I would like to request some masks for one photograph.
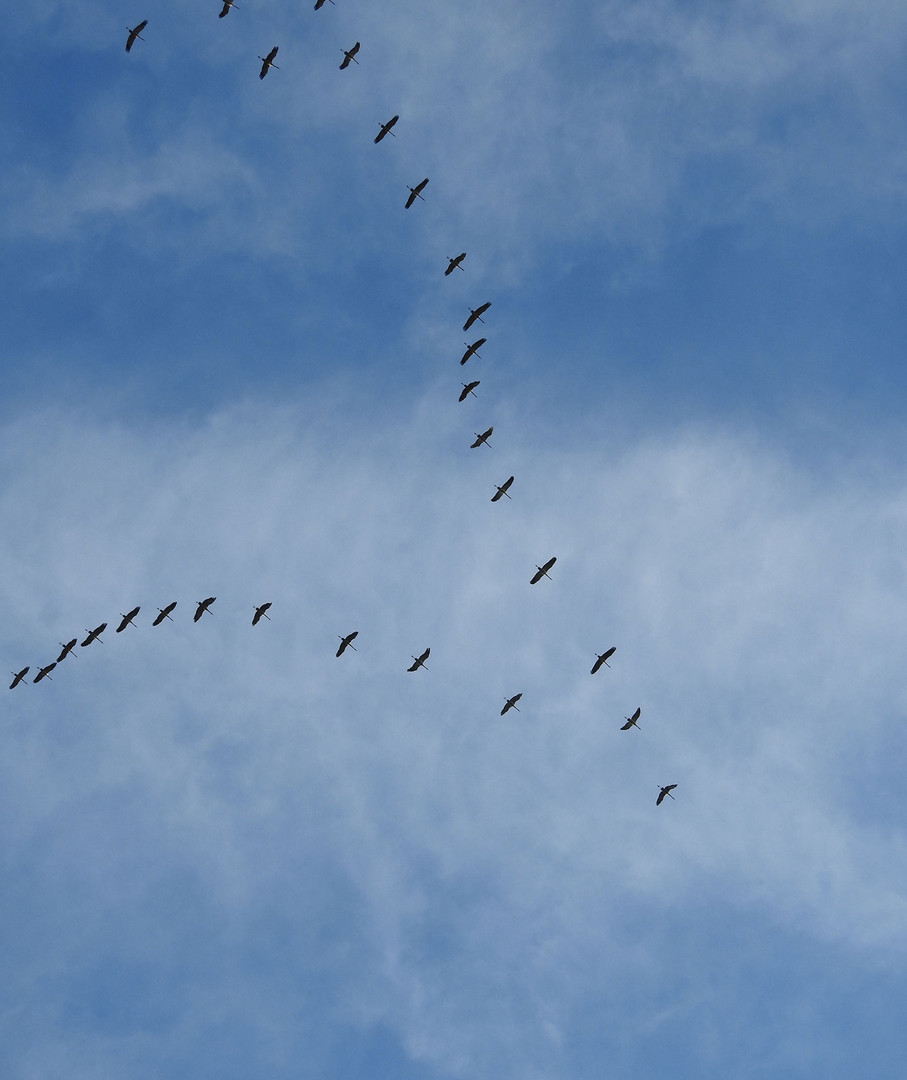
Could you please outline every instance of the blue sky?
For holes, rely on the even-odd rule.
[[[219,3],[32,3],[9,13],[0,47],[0,253],[5,363],[0,415],[0,641],[8,670],[49,663],[61,642],[107,620],[104,641],[61,663],[50,681],[6,692],[0,761],[0,1067],[13,1080],[360,1077],[624,1080],[659,1070],[695,1079],[902,1077],[907,938],[907,840],[902,809],[907,488],[903,431],[907,15],[897,3],[459,2],[247,2],[219,21]],[[460,330],[470,307],[493,301],[480,333]],[[280,70],[258,80],[259,57],[278,44]],[[406,188],[427,176],[426,201],[404,211]],[[336,637],[356,628],[358,651],[335,660]],[[145,18],[145,39],[125,55],[125,28]],[[406,674],[411,655],[430,645],[429,671]],[[611,669],[589,676],[595,654],[615,644]],[[176,598],[174,622],[151,628],[155,609]],[[379,123],[398,113],[396,137],[373,145]],[[553,555],[552,580],[529,586],[534,566]],[[136,627],[114,635],[118,615],[139,603]],[[488,336],[480,359],[457,363],[476,336]],[[468,449],[474,433],[495,425],[491,448]],[[252,607],[268,599],[272,620],[251,628]],[[193,603],[212,594],[213,612],[192,624]],[[465,249],[465,272],[443,276],[447,259]],[[654,807],[658,786],[672,781],[677,801]],[[456,401],[464,380],[479,379],[478,397]],[[520,712],[499,717],[505,698],[520,690]],[[512,502],[489,497],[513,473]],[[356,39],[361,64],[336,70]],[[641,730],[618,727],[640,705]]]

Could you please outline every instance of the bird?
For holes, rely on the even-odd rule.
[[[344,59],[340,66],[340,70],[346,69],[349,65],[351,61],[357,63],[356,56],[360,48],[360,43],[357,41],[351,49],[347,50],[342,50],[344,54]]]
[[[50,677],[49,673],[56,667],[56,662],[51,662],[51,663],[41,668],[38,672],[33,681],[33,683],[37,683],[41,681],[46,677]]]
[[[260,56],[257,58],[262,60],[262,66],[260,72],[259,78],[263,80],[272,66],[279,71],[279,67],[273,62],[278,52],[278,46],[274,46],[265,58]]]
[[[15,689],[23,680],[30,670],[30,665],[25,667],[18,672],[10,672],[13,676],[13,680],[8,689]]]
[[[488,445],[487,441],[493,432],[494,429],[492,425],[483,434],[475,433],[476,437],[476,441],[470,445],[470,448],[476,448],[484,444]]]
[[[543,577],[549,577],[547,572],[552,568],[556,561],[556,557],[552,557],[542,566],[537,566],[537,573],[531,578],[530,583],[534,585]]]
[[[444,273],[445,276],[449,276],[457,267],[463,271],[462,262],[466,257],[467,252],[463,252],[455,257],[449,257],[449,264]]]
[[[425,662],[430,654],[430,647],[427,647],[424,651],[418,658],[414,656],[412,658],[414,662],[407,670],[409,672],[414,672],[419,668],[425,666]]]
[[[214,602],[216,598],[212,596],[202,601],[197,602],[197,609],[193,617],[193,622],[198,622],[202,615],[210,609],[210,605]]]
[[[660,786],[659,794],[656,801],[656,805],[660,805],[666,795],[674,800],[674,795],[671,795],[671,791],[677,787],[677,784],[671,784],[664,786]]]
[[[107,623],[103,622],[99,626],[92,630],[86,630],[87,637],[81,643],[81,647],[85,647],[91,644],[96,640],[100,640],[100,636],[107,627]]]
[[[491,499],[492,502],[499,501],[502,496],[506,496],[509,500],[511,498],[508,493],[508,490],[514,481],[514,476],[511,476],[505,481],[503,485],[497,486],[496,484],[496,493]]]
[[[70,654],[77,643],[78,638],[74,638],[66,643],[59,643],[61,646],[61,651],[55,663],[61,663]]]
[[[125,48],[128,54],[136,40],[145,40],[141,37],[141,33],[149,23],[147,19],[140,22],[137,26],[131,29],[127,28],[128,32],[128,36]]]
[[[135,606],[130,612],[125,615],[121,613],[121,622],[115,631],[118,633],[122,632],[128,625],[132,624],[133,620],[140,610],[140,606]]]
[[[612,646],[602,654],[598,655],[591,670],[590,674],[595,675],[602,665],[608,666],[607,661],[613,654],[616,650],[616,647]]]
[[[393,116],[390,120],[383,124],[379,125],[380,128],[379,133],[374,139],[374,143],[378,143],[388,134],[394,135],[392,129],[399,119],[399,114]]]
[[[337,650],[335,655],[339,658],[348,647],[353,649],[353,651],[357,651],[351,642],[358,636],[358,631],[354,631],[345,636],[338,635],[341,643]]]
[[[467,343],[467,348],[463,356],[460,361],[461,366],[465,364],[473,355],[481,357],[477,350],[483,346],[488,339],[483,337],[479,339],[471,345]]]
[[[151,625],[157,627],[165,619],[173,621],[170,613],[174,610],[177,605],[177,600],[169,604],[163,609],[158,609],[159,614],[158,614]]]
[[[641,714],[641,709],[639,706],[631,717],[625,718],[625,722],[622,726],[620,730],[624,731],[628,730],[632,727],[638,727],[638,720]]]
[[[316,0],[314,7],[315,11],[319,10],[324,4],[326,0]],[[334,4],[334,0],[330,0],[331,3]]]
[[[474,390],[476,386],[480,385],[480,381],[476,380],[468,383],[461,384],[463,387],[458,400],[462,402],[471,394],[475,397]]]
[[[234,0],[223,0],[223,8],[218,17],[223,18],[227,16],[227,15],[234,6]]]
[[[252,626],[256,626],[263,616],[270,621],[270,618],[267,614],[268,609],[272,606],[272,602],[267,602],[255,608],[252,620]]]
[[[405,208],[409,209],[413,204],[417,198],[425,201],[421,193],[429,182],[429,178],[426,178],[414,187],[410,187],[407,185],[410,194],[405,204]]]
[[[511,709],[515,709],[517,711],[521,711],[516,707],[516,702],[521,699],[523,693],[518,693],[508,699],[501,711],[500,715],[503,716]]]
[[[484,322],[481,317],[491,306],[491,301],[482,304],[476,309],[470,309],[470,314],[463,326],[464,331],[468,330],[476,320]]]

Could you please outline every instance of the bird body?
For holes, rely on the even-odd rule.
[[[466,256],[467,252],[463,252],[455,257],[449,257],[449,264],[444,273],[445,276],[449,276],[453,271],[453,270],[458,268],[463,270],[462,263]]]
[[[348,647],[356,651],[355,646],[352,645],[352,641],[358,636],[358,631],[354,631],[345,636],[339,636],[341,643],[337,650],[335,655],[339,658]]]
[[[390,120],[383,124],[379,125],[380,129],[378,134],[374,140],[376,144],[383,140],[386,135],[389,134],[393,135],[392,129],[399,119],[399,115],[395,114]]]
[[[468,383],[461,384],[463,388],[459,396],[459,401],[462,402],[471,394],[475,397],[474,390],[476,386],[480,385],[480,381],[476,380]]]
[[[522,691],[507,699],[507,700],[501,711],[501,716],[504,716],[510,709],[514,709],[517,711],[521,711],[516,707],[516,702],[522,698]]]
[[[90,631],[86,629],[87,637],[81,643],[81,647],[85,647],[98,640],[108,625],[107,622],[103,622],[102,624]]]
[[[424,651],[418,658],[414,656],[412,658],[414,662],[407,670],[409,672],[415,672],[420,667],[424,667],[426,661],[430,654],[430,647],[427,647]]]
[[[212,596],[204,600],[197,603],[197,609],[193,616],[193,621],[198,622],[202,615],[208,611],[216,598]]]
[[[227,16],[227,15],[234,6],[234,0],[223,0],[223,8],[218,17],[222,19]]]
[[[33,681],[35,684],[41,681],[46,677],[50,677],[49,674],[56,666],[56,662],[52,662],[39,670]]]
[[[58,657],[56,662],[59,663],[63,661],[70,654],[77,643],[78,638],[74,638],[66,643],[59,643],[61,646],[61,652]]]
[[[343,50],[344,58],[340,66],[340,70],[346,69],[349,65],[351,61],[357,63],[356,56],[360,48],[360,44],[358,40],[350,50]]]
[[[476,441],[470,445],[470,448],[476,448],[484,444],[488,446],[488,439],[492,434],[494,429],[492,425],[483,434],[475,433],[476,437]]]
[[[17,672],[10,672],[13,676],[13,680],[8,689],[15,689],[23,680],[30,670],[30,664]]]
[[[169,619],[172,621],[170,613],[174,610],[177,605],[177,600],[168,604],[164,609],[158,609],[159,613],[153,621],[152,626],[157,626],[165,619]]]
[[[514,481],[514,476],[512,476],[507,479],[503,485],[497,486],[496,484],[496,493],[491,500],[493,502],[499,501],[502,496],[506,496],[509,500],[511,498],[507,492]]]
[[[617,649],[613,645],[602,654],[598,655],[591,670],[590,674],[595,675],[602,665],[608,666],[607,661]]]
[[[410,192],[404,207],[408,210],[413,204],[417,198],[421,199],[425,201],[421,193],[429,181],[427,177],[414,187],[407,187]]]
[[[678,786],[676,783],[660,787],[659,794],[656,801],[656,805],[660,805],[666,796],[674,799],[674,796],[670,793]]]
[[[137,26],[131,29],[128,29],[128,36],[125,48],[127,52],[130,52],[132,47],[136,40],[145,40],[141,37],[141,33],[148,24],[148,20],[146,19],[140,22]]]
[[[477,320],[483,322],[481,316],[492,306],[490,301],[482,304],[476,309],[470,309],[470,314],[463,326],[464,331],[468,330]]]
[[[548,572],[556,562],[556,557],[552,557],[542,566],[537,566],[537,572],[531,579],[530,583],[534,585],[540,581],[542,577],[549,577]]]
[[[477,350],[483,346],[486,342],[488,338],[482,337],[472,344],[464,343],[467,344],[467,348],[463,356],[460,361],[461,366],[465,364],[473,355],[481,357]]]
[[[122,632],[128,625],[132,624],[133,620],[140,610],[140,606],[135,606],[130,612],[125,615],[121,614],[121,622],[117,628],[116,633]]]
[[[255,608],[252,620],[252,627],[258,624],[262,617],[267,618],[270,622],[270,617],[266,614],[272,605],[272,602],[267,602]]]
[[[260,56],[257,58],[262,60],[262,66],[260,72],[259,78],[263,80],[268,73],[269,69],[273,67],[279,70],[274,61],[278,52],[278,46],[274,46],[265,58]]]
[[[639,706],[631,717],[625,718],[625,722],[622,726],[620,730],[628,730],[632,727],[638,727],[638,721],[641,715],[641,709]]]

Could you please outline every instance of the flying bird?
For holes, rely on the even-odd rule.
[[[60,663],[68,657],[77,643],[78,638],[74,638],[66,643],[59,643],[61,646],[61,651],[55,663]]]
[[[531,579],[530,583],[534,585],[540,581],[542,577],[549,577],[548,572],[556,562],[556,557],[552,557],[542,566],[537,566],[537,572]]]
[[[223,0],[223,8],[218,17],[222,19],[222,18],[226,17],[234,5],[234,0]]]
[[[192,620],[197,623],[202,616],[202,615],[208,611],[216,598],[212,596],[202,601],[197,602],[197,608]]]
[[[674,795],[671,795],[671,791],[677,787],[677,784],[671,784],[666,786],[661,787],[656,801],[656,805],[660,805],[665,797],[666,795],[674,800]]]
[[[641,713],[641,709],[639,706],[631,717],[625,718],[625,722],[622,726],[620,730],[624,731],[628,730],[632,727],[639,727],[638,723]]]
[[[149,23],[147,19],[140,22],[137,26],[131,29],[127,28],[128,32],[128,36],[125,48],[128,54],[136,40],[145,40],[141,37],[141,33]]]
[[[417,198],[425,201],[421,193],[429,182],[429,178],[426,178],[414,187],[408,187],[410,194],[405,204],[405,208],[409,209],[413,204]]]
[[[399,114],[393,116],[390,120],[383,124],[379,125],[380,129],[378,135],[374,138],[374,143],[379,143],[388,134],[394,135],[392,129],[399,119]]]
[[[590,674],[596,674],[603,664],[610,667],[607,663],[607,661],[613,654],[616,650],[616,647],[612,646],[602,654],[598,655],[591,670]]]
[[[39,670],[32,683],[37,683],[41,681],[46,677],[50,677],[49,673],[56,667],[56,662],[52,662]]]
[[[444,273],[445,276],[449,276],[453,271],[453,270],[458,268],[462,270],[464,269],[461,264],[466,257],[467,252],[464,252],[455,257],[449,257],[449,264]]]
[[[270,621],[270,618],[267,614],[268,609],[272,606],[272,602],[267,602],[255,608],[252,620],[252,626],[256,626],[263,616]]]
[[[319,10],[324,4],[326,0],[316,0],[314,7],[315,11]],[[331,3],[334,4],[334,0],[330,0]]]
[[[499,501],[502,496],[506,496],[509,500],[511,498],[507,492],[514,481],[514,476],[512,476],[507,479],[503,485],[497,486],[496,484],[496,494],[491,499],[492,502]]]
[[[468,330],[474,323],[477,320],[484,323],[481,317],[491,306],[490,300],[481,305],[476,309],[470,309],[470,314],[463,326],[464,331]]]
[[[100,636],[107,627],[107,623],[104,622],[91,631],[86,629],[87,637],[81,643],[81,647],[85,647],[91,644],[96,640],[100,640]]]
[[[418,658],[414,656],[412,658],[414,662],[406,671],[414,672],[419,668],[425,666],[425,662],[430,654],[430,646],[424,650],[424,651]]]
[[[18,672],[10,672],[13,676],[13,680],[8,689],[15,689],[23,680],[29,671],[31,666],[26,666]]]
[[[352,48],[348,50],[342,50],[344,54],[344,59],[340,66],[340,70],[346,69],[349,65],[351,61],[357,63],[356,56],[360,48],[360,43],[356,42]]]
[[[130,612],[125,615],[121,613],[121,622],[115,631],[118,633],[122,632],[128,625],[132,624],[135,617],[140,612],[140,606],[135,606]]]
[[[488,339],[483,337],[479,339],[471,345],[467,343],[467,348],[463,356],[460,361],[460,365],[464,365],[473,355],[481,357],[477,350],[483,346]]]
[[[345,636],[338,635],[341,642],[335,655],[339,658],[348,647],[356,651],[355,646],[352,645],[352,641],[358,636],[358,631],[354,631]]]
[[[171,613],[177,605],[177,600],[168,604],[164,609],[158,609],[159,614],[158,614],[151,625],[157,627],[165,619],[172,621]]]
[[[475,433],[476,437],[476,441],[470,445],[470,448],[476,448],[484,444],[489,445],[487,441],[492,434],[494,429],[492,425],[483,434]]]
[[[501,716],[504,716],[510,709],[514,709],[517,711],[521,711],[516,707],[516,702],[521,699],[523,693],[517,693],[517,694],[507,699],[505,704],[501,711]]]
[[[480,381],[476,380],[468,383],[461,384],[463,387],[458,400],[462,402],[471,394],[475,397],[474,390],[476,386],[480,385]]]
[[[278,65],[274,64],[274,60],[278,52],[278,46],[274,46],[265,58],[260,56],[257,58],[263,61],[259,77],[263,80],[272,66],[279,71]]]

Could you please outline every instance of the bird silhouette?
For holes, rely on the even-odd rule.
[[[477,448],[482,445],[489,445],[488,440],[492,434],[494,429],[491,425],[483,434],[475,433],[476,439],[470,446],[470,448]]]
[[[678,785],[676,783],[661,787],[656,801],[656,805],[660,805],[666,796],[670,797],[673,801],[674,797],[671,793]]]
[[[87,637],[81,643],[81,647],[85,647],[91,644],[96,640],[100,640],[100,635],[103,633],[107,626],[107,622],[103,622],[97,627],[90,631],[86,629]]]
[[[147,19],[140,22],[137,26],[131,29],[128,28],[128,35],[125,50],[130,53],[132,47],[136,40],[145,40],[141,37],[141,33],[149,23]]]
[[[130,612],[125,615],[121,613],[121,621],[116,630],[116,633],[120,633],[128,626],[132,624],[135,617],[140,612],[140,606],[135,606]]]
[[[24,679],[30,670],[30,666],[27,666],[17,672],[10,672],[13,676],[13,680],[9,687],[11,690],[16,688]]]
[[[202,615],[208,611],[216,598],[212,596],[202,601],[197,602],[197,609],[193,616],[193,621],[198,622]]]
[[[153,621],[152,626],[156,627],[165,619],[172,621],[171,613],[177,605],[177,600],[169,604],[163,609],[158,609],[159,614],[155,618]]]
[[[338,635],[341,643],[337,650],[335,655],[339,658],[348,647],[356,651],[355,646],[352,645],[352,641],[358,636],[358,631],[354,631],[345,636]]]
[[[504,496],[511,500],[511,497],[507,492],[514,481],[514,476],[511,476],[505,481],[503,485],[497,486],[496,484],[496,493],[491,499],[492,503],[498,501]]]
[[[459,402],[463,402],[470,395],[477,396],[473,393],[476,386],[480,385],[480,381],[476,380],[468,383],[461,384],[463,388],[458,398]]]
[[[345,70],[349,65],[351,61],[358,65],[358,60],[356,60],[356,55],[360,48],[360,44],[358,40],[350,50],[343,50],[344,58],[340,66],[340,70]]]
[[[483,346],[486,342],[488,338],[482,337],[472,344],[467,344],[467,348],[463,356],[460,361],[461,366],[463,365],[473,356],[481,357],[477,350]]]
[[[548,572],[556,562],[556,557],[552,557],[542,566],[537,566],[537,571],[530,580],[530,584],[536,584],[543,577],[549,577]]]
[[[500,715],[503,716],[511,709],[515,709],[517,711],[521,711],[516,707],[516,702],[521,699],[523,693],[518,693],[507,699],[505,704],[501,711]]]
[[[468,330],[477,320],[484,323],[484,320],[480,317],[492,306],[490,301],[482,304],[476,309],[470,309],[470,314],[463,326],[464,331]]]
[[[267,602],[255,608],[252,620],[252,626],[256,626],[263,616],[270,621],[270,617],[266,614],[272,605],[272,602]]]
[[[608,666],[607,661],[613,654],[616,650],[616,647],[612,646],[603,653],[597,656],[590,673],[594,675],[599,670],[602,665]]]
[[[429,178],[426,178],[414,187],[408,187],[410,194],[407,199],[404,208],[409,209],[413,204],[417,198],[425,201],[421,193],[429,182]]]
[[[412,658],[414,662],[406,671],[414,672],[419,668],[425,666],[425,662],[430,654],[430,647],[427,647],[424,651],[418,658],[414,656]]]
[[[379,125],[380,129],[378,135],[374,138],[374,143],[380,143],[385,137],[388,134],[394,135],[392,129],[399,119],[399,115],[394,115],[390,120],[383,124]]]
[[[624,731],[628,730],[632,727],[638,727],[638,721],[641,715],[641,709],[639,706],[631,717],[625,718],[625,722],[622,726],[620,730]]]
[[[274,46],[265,58],[260,56],[257,58],[262,60],[262,66],[260,72],[259,78],[263,80],[272,66],[279,71],[278,65],[274,64],[274,60],[278,52],[278,46]]]

